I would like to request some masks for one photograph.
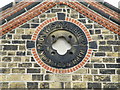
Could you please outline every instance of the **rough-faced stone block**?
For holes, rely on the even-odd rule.
[[[91,89],[93,88],[96,89],[94,88],[98,89],[96,88],[100,89],[101,87],[101,83],[88,83],[88,89]]]
[[[100,69],[100,74],[115,74],[115,69]]]
[[[80,82],[73,82],[73,88],[87,88],[86,83],[84,82],[78,83]]]
[[[4,45],[3,50],[17,50],[18,48],[18,46],[16,45]]]
[[[32,80],[35,81],[43,81],[43,75],[32,75]]]
[[[13,68],[12,71],[12,73],[25,73],[25,69],[23,68]]]
[[[12,57],[3,57],[2,60],[4,62],[11,62],[12,61]]]
[[[82,76],[80,75],[72,75],[72,80],[75,81],[82,81]]]
[[[38,82],[27,82],[27,87],[28,89],[32,88],[37,89],[38,87]]]
[[[26,88],[25,85],[25,83],[23,82],[11,82],[10,84],[10,88]]]
[[[43,89],[49,89],[49,83],[47,82],[42,82],[44,83],[40,83],[40,88]]]
[[[109,75],[95,75],[94,77],[94,81],[109,81],[110,83],[111,80]]]

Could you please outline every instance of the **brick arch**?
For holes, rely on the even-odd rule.
[[[91,10],[90,10],[84,6],[77,2],[50,2],[46,1],[36,7],[30,10],[24,14],[20,16],[5,24],[0,27],[1,28],[0,32],[0,36],[1,36],[18,27],[24,23],[28,21],[36,16],[37,16],[51,8],[58,4],[64,4],[74,9],[80,13],[84,15],[94,21],[108,29],[113,32],[119,35],[120,35],[120,26],[107,19],[96,13]]]

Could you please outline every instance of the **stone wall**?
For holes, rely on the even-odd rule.
[[[119,82],[120,80],[118,74],[120,74],[120,69],[119,71],[120,66],[119,61],[120,63],[120,58],[118,58],[120,54],[120,46],[119,48],[120,42],[120,36],[114,33],[93,21],[85,17],[76,11],[72,9],[65,5],[58,5],[54,7],[45,12],[38,16],[12,31],[5,35],[1,37],[0,42],[0,83],[2,88],[120,88],[120,84]],[[93,40],[93,41],[97,41],[97,49],[94,50],[91,57],[85,66],[81,68],[75,72],[67,74],[56,74],[48,71],[44,69],[40,66],[37,63],[34,59],[30,49],[27,49],[26,44],[27,40],[30,40],[33,34],[36,29],[36,27],[44,21],[51,18],[56,17],[58,12],[66,13],[67,17],[73,18],[83,23],[87,28],[90,33]]]

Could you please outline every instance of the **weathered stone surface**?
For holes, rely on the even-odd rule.
[[[51,82],[50,84],[50,88],[63,88],[63,83],[61,82]]]
[[[8,63],[8,67],[17,67],[17,63]]]
[[[33,88],[35,89],[38,88],[38,82],[27,82],[27,87],[28,89]]]
[[[26,50],[25,45],[19,45],[19,50],[25,50],[25,48]]]
[[[16,34],[24,34],[24,29],[16,29]]]
[[[3,50],[17,50],[18,48],[18,46],[16,45],[4,45]]]
[[[112,82],[120,82],[120,75],[112,75]]]
[[[32,80],[35,81],[43,81],[43,75],[32,75]]]
[[[16,53],[18,56],[25,56],[26,52],[22,51],[20,51]]]
[[[104,41],[99,41],[100,46],[101,45],[105,45],[107,43]]]
[[[40,73],[40,69],[35,69],[29,68],[31,69],[27,69],[27,73]]]
[[[114,46],[114,51],[116,52],[120,52],[120,46]]]
[[[49,74],[45,75],[45,81],[54,81],[54,75],[52,74]]]
[[[97,90],[97,88],[100,89],[101,87],[101,83],[88,83],[88,89],[96,88]]]
[[[8,56],[15,56],[15,51],[10,51],[12,52],[8,52]]]
[[[73,88],[87,88],[86,83],[84,82],[78,83],[80,82],[73,82]]]
[[[10,88],[25,88],[25,83],[23,82],[11,82],[10,84]]]
[[[32,35],[22,35],[22,39],[31,39]]]
[[[26,35],[32,35],[35,31],[35,29],[26,29],[25,32]]]
[[[73,73],[77,74],[88,74],[88,69],[82,68],[77,71]]]
[[[120,84],[118,83],[105,83],[103,84],[103,88],[111,89],[109,88],[114,89],[119,89],[120,88]]]
[[[108,75],[95,75],[94,77],[94,81],[111,81],[110,76]]]
[[[80,75],[72,75],[72,81],[82,81],[82,76]]]
[[[91,74],[98,74],[98,69],[91,69]]]
[[[8,68],[2,68],[0,71],[3,71],[1,72],[0,73],[10,73],[10,69]]]
[[[3,89],[8,88],[8,84],[10,83],[7,82],[2,82],[1,84],[0,82],[1,89]]]
[[[49,83],[47,82],[43,82],[41,83],[40,84],[40,88],[43,89],[49,89]]]
[[[23,68],[13,68],[12,71],[12,73],[25,73],[25,69]]]
[[[99,46],[99,50],[102,51],[110,51],[111,53],[112,49],[112,46]]]
[[[101,30],[95,30],[95,34],[101,34]]]
[[[22,74],[21,77],[21,81],[32,81],[32,75],[30,74]]]
[[[93,78],[92,77],[94,76],[90,75],[84,75],[83,77],[83,81],[93,81]]]
[[[120,41],[107,41],[107,44],[110,45],[120,45]]]
[[[8,81],[21,81],[21,75],[19,74],[10,74],[12,75],[8,75],[7,78]]]
[[[115,63],[115,58],[103,58],[103,62],[108,63]]]
[[[115,74],[115,70],[113,69],[100,69],[100,73],[103,74]]]
[[[112,52],[108,52],[107,55],[107,56],[114,57],[119,57],[120,55],[120,53],[114,52],[116,53]]]
[[[4,57],[3,56],[2,61],[7,62],[11,62],[12,60],[12,58],[10,57]]]
[[[60,82],[65,81],[72,81],[71,75],[69,74],[56,74],[54,77],[54,81],[62,81]]]
[[[1,40],[1,44],[10,44],[10,41],[6,40]]]
[[[100,56],[98,57],[103,56],[107,55],[103,52],[98,52],[94,54],[96,55],[94,56]]]
[[[106,67],[109,68],[120,68],[120,64],[106,64]]]
[[[100,57],[91,57],[91,62],[96,63],[101,63],[102,62],[102,58]]]
[[[21,62],[21,57],[14,57],[13,60],[15,62]]]
[[[3,82],[7,81],[7,75],[0,75],[0,82]]]
[[[21,63],[23,64],[18,64],[18,67],[32,67],[32,64],[30,63]]]
[[[105,35],[104,38],[106,40],[114,40],[114,39],[113,35]]]
[[[103,64],[94,64],[94,68],[105,68],[105,65]]]
[[[71,82],[65,82],[65,88],[68,88],[66,89],[71,88]]]

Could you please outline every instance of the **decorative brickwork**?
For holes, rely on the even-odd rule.
[[[113,89],[119,89],[120,87],[119,82],[120,82],[119,78],[120,70],[119,71],[120,65],[120,57],[119,59],[120,51],[120,47],[119,49],[120,42],[119,29],[118,25],[106,18],[101,16],[88,8],[77,2],[61,2],[57,3],[51,2],[43,2],[26,12],[5,24],[1,25],[3,31],[0,32],[1,36],[0,37],[0,88],[5,89],[9,88],[14,89],[24,88],[31,89],[47,89],[60,88],[64,89],[71,88],[78,88],[97,89],[101,88],[108,89],[108,88]],[[88,53],[81,63],[72,68],[60,70],[61,69],[52,68],[44,63],[38,56],[34,43],[37,38],[37,35],[42,28],[51,22],[55,22],[56,21],[66,21],[74,23],[82,29],[85,33],[89,42],[88,44],[89,46]],[[117,30],[113,30],[113,28],[117,28]],[[105,24],[106,22],[108,25],[107,27]],[[59,17],[62,15],[64,17]],[[36,61],[39,60],[38,62]]]

